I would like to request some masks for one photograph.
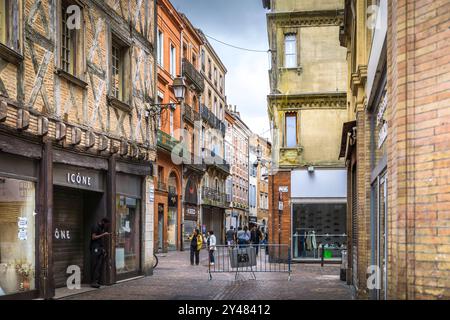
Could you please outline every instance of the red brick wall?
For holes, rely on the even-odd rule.
[[[291,179],[291,171],[280,171],[273,176],[269,176],[269,243],[291,245],[291,210],[290,205]],[[289,193],[283,193],[283,211],[281,215],[281,226],[280,223],[278,207],[279,198],[279,186],[287,186],[289,189]],[[281,232],[281,237],[279,236],[279,232]]]

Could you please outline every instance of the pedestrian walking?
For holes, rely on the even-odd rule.
[[[227,245],[229,246],[233,246],[235,241],[236,235],[235,231],[233,226],[231,226],[229,230],[226,233],[226,237]]]
[[[251,236],[250,240],[252,245],[256,248],[256,256],[258,256],[259,250],[259,246],[260,242],[262,239],[262,234],[259,228],[255,225],[254,225],[251,232]]]
[[[264,234],[264,238],[265,250],[266,255],[270,254],[269,253],[269,244],[268,231],[266,230]]]
[[[199,229],[195,229],[193,233],[189,238],[190,242],[190,260],[192,267],[194,264],[194,257],[195,259],[195,263],[198,267],[199,263],[199,259],[200,251],[202,249],[203,243],[203,238],[201,234],[200,233]]]
[[[209,259],[210,265],[214,265],[215,263],[215,259],[214,254],[216,250],[216,238],[213,231],[212,230],[208,232],[207,243],[208,250],[209,254]]]
[[[102,276],[103,265],[107,254],[103,240],[112,233],[107,232],[110,223],[109,219],[105,217],[94,225],[91,230],[90,253],[91,251],[91,287],[96,288],[100,288],[100,283]]]
[[[241,247],[246,246],[249,244],[250,240],[250,236],[251,236],[247,226],[244,226],[244,229],[239,228],[237,234],[237,241],[239,246]]]

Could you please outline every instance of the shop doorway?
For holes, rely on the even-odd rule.
[[[171,173],[168,180],[169,189],[168,196],[168,206],[167,229],[167,234],[168,250],[173,251],[177,249],[178,231],[178,221],[179,217],[178,212],[178,198],[177,179],[174,173]]]
[[[116,263],[117,280],[121,280],[139,275],[141,268],[141,253],[140,213],[140,200],[133,198],[120,195],[117,196],[118,206],[116,212]]]
[[[164,204],[158,204],[158,252],[163,252],[164,248]]]
[[[377,199],[376,230],[376,263],[380,272],[380,287],[377,291],[377,300],[387,300],[387,227],[388,223],[387,222],[387,177],[384,172],[377,180]]]
[[[90,234],[92,228],[98,220],[105,216],[105,208],[102,201],[103,193],[91,192],[70,188],[55,186],[53,197],[54,206],[53,237],[53,265],[55,288],[65,287],[67,284],[67,278],[71,275],[66,273],[70,265],[80,267],[82,283],[90,283],[91,272],[90,269]],[[108,244],[103,244],[107,248]]]
[[[218,208],[210,207],[212,208],[203,208],[203,224],[206,228],[206,232],[213,230],[216,237],[217,244],[222,245],[224,240],[224,214],[222,210]]]

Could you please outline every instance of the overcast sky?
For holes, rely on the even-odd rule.
[[[185,14],[196,27],[201,29],[207,35],[235,46],[266,51],[268,47],[266,19],[266,13],[261,0],[170,0],[177,10]],[[267,53],[251,52],[240,50],[224,45],[209,38],[210,43],[218,54],[228,70],[226,77],[226,86],[227,104],[237,105],[242,118],[252,131],[266,138],[270,137],[266,98],[269,91],[268,69],[269,63]]]

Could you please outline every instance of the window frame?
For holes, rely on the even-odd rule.
[[[176,46],[172,43],[170,43],[169,50],[169,72],[170,74],[174,79],[177,75],[177,59],[176,55],[177,53]]]
[[[296,148],[298,145],[298,114],[295,112],[288,112],[290,113],[285,113],[284,119],[285,123],[284,130],[284,144],[283,144],[285,148]],[[291,145],[289,142],[290,135],[288,135],[288,118],[293,118],[295,121],[295,145]]]
[[[130,78],[131,80],[130,70],[131,66],[130,55],[131,45],[123,40],[116,32],[112,31],[110,37],[109,69],[110,78],[109,89],[109,98],[114,102],[113,105],[118,108],[128,112],[131,110],[130,103],[131,95],[131,91],[130,87],[131,83]],[[119,97],[115,96],[113,89],[113,58],[114,46],[118,47],[119,55],[119,70],[118,74],[121,79],[119,77],[119,84],[121,88],[119,86]]]
[[[14,64],[18,64],[24,59],[23,54],[23,47],[22,43],[23,39],[22,34],[23,28],[20,19],[22,10],[19,1],[3,0],[1,1],[4,13],[4,19],[0,14],[0,56],[7,61]],[[15,20],[17,22],[17,26],[13,24]]]
[[[164,35],[163,31],[158,28],[157,31],[157,62],[160,67],[164,68]]]
[[[284,56],[283,54],[284,62],[284,68],[289,69],[298,68],[298,47],[297,49],[298,43],[297,34],[295,33],[286,33],[284,36],[284,40],[283,44],[284,46],[283,50]],[[294,52],[287,52],[288,46],[287,47],[288,42],[294,44],[291,46]],[[288,60],[290,63],[292,58],[293,65],[288,64]],[[290,38],[290,40],[287,39]],[[289,57],[290,59],[287,58]]]

